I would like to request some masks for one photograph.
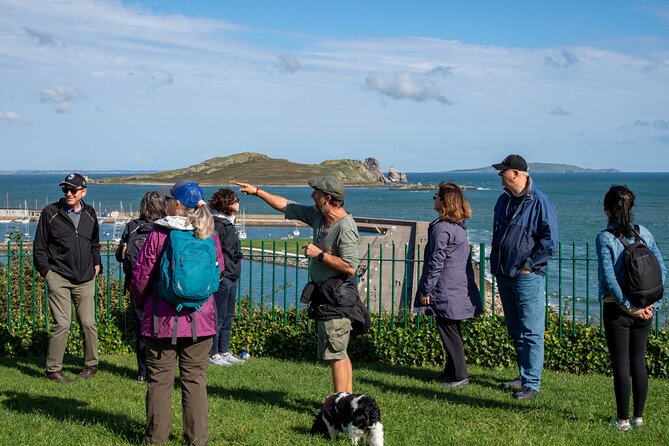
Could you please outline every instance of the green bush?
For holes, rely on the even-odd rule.
[[[437,329],[429,318],[411,319],[405,328],[400,322],[392,326],[389,317],[383,317],[380,328],[378,318],[373,318],[372,329],[365,335],[353,337],[349,346],[349,353],[353,361],[374,361],[395,365],[442,365],[446,358]],[[287,311],[285,326],[283,310],[276,310],[274,321],[270,320],[266,311],[263,321],[255,308],[251,322],[247,306],[233,326],[230,350],[238,352],[244,349],[253,355],[296,360],[316,360],[316,336],[313,322],[308,320],[305,311],[300,311],[296,328],[294,308]],[[579,374],[592,373],[612,373],[605,337],[599,333],[599,327],[572,326],[570,322],[562,321],[562,337],[559,336],[559,320],[555,314],[549,314],[548,325],[545,335],[545,369]],[[514,349],[503,320],[497,317],[486,317],[463,322],[461,329],[468,363],[490,368],[512,367],[516,364]],[[14,323],[10,332],[6,324],[0,324],[0,356],[46,355],[48,335],[41,320],[34,332],[30,324],[19,325]],[[104,318],[98,325],[99,350],[101,354],[129,353],[133,351],[135,334],[131,325],[113,318],[108,324]],[[669,378],[669,334],[662,330],[658,337],[651,333],[646,359],[649,375],[656,377]],[[67,354],[81,356],[83,349],[79,326],[75,322],[68,341]]]

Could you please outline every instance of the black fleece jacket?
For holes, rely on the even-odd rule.
[[[95,210],[81,201],[83,208],[79,224],[76,228],[67,214],[65,199],[47,206],[41,212],[36,232],[33,249],[33,254],[35,266],[40,275],[45,277],[50,269],[75,284],[87,282],[95,277],[95,265],[100,265],[100,272],[102,272],[99,237],[99,227]]]

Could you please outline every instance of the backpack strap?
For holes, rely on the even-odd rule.
[[[158,305],[157,297],[157,293],[154,291],[152,296],[153,302],[153,327],[154,337],[158,337],[159,329],[158,313],[157,309]]]
[[[193,342],[197,342],[196,325],[195,318],[195,314],[191,313],[191,324],[192,338]]]
[[[177,343],[178,327],[178,323],[179,317],[178,312],[175,316],[175,321],[173,326],[172,339],[172,345],[176,345]]]

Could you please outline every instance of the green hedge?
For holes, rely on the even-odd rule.
[[[368,334],[353,338],[348,349],[353,361],[381,362],[390,364],[424,366],[430,364],[442,365],[446,359],[437,330],[425,317],[419,323],[415,319],[405,328],[399,324],[391,328],[389,318],[385,318],[379,331],[378,319],[373,321],[373,328]],[[294,310],[287,313],[288,326],[283,326],[283,315],[279,309],[274,322],[267,320],[259,321],[259,313],[254,312],[254,321],[249,323],[248,312],[232,326],[231,351],[247,350],[254,356],[267,356],[286,359],[316,360],[316,338],[313,325],[301,311],[296,330]],[[559,337],[558,318],[550,313],[545,339],[545,369],[581,374],[588,373],[612,373],[605,337],[599,334],[599,328],[576,325],[575,335],[570,322],[562,322],[563,337]],[[463,322],[462,333],[468,363],[491,368],[513,367],[515,363],[514,349],[502,318],[487,317]],[[41,323],[34,333],[29,325],[9,331],[5,323],[0,328],[0,356],[46,355],[48,336]],[[113,320],[111,324],[103,323],[98,324],[99,349],[101,354],[124,354],[134,350],[134,333],[131,326]],[[656,377],[669,378],[669,334],[662,330],[657,338],[651,334],[646,358],[649,375]],[[67,354],[82,356],[82,343],[78,325],[74,324],[68,343]]]

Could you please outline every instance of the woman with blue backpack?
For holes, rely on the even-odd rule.
[[[208,409],[206,379],[209,354],[216,329],[216,314],[214,298],[224,267],[224,259],[219,240],[213,231],[214,223],[203,199],[202,189],[194,182],[181,180],[164,193],[167,201],[167,217],[156,221],[143,246],[132,272],[131,295],[134,305],[143,312],[141,332],[146,342],[147,380],[146,410],[147,414],[146,441],[151,444],[162,444],[168,440],[172,422],[171,399],[176,368],[178,363],[181,378],[184,440],[190,445],[205,445],[208,440]]]
[[[145,193],[140,203],[139,217],[128,222],[125,227],[115,254],[116,260],[121,263],[125,277],[124,284],[124,292],[129,292],[132,269],[138,257],[142,247],[153,227],[153,222],[166,216],[166,207],[165,198],[159,193],[155,191]],[[138,368],[137,382],[146,383],[146,366],[144,338],[141,334],[142,311],[133,307],[133,318],[136,334],[136,352]]]
[[[617,417],[610,422],[613,427],[624,431],[644,425],[643,415],[648,391],[648,379],[645,361],[646,348],[654,311],[659,305],[666,276],[666,268],[653,236],[644,226],[632,224],[632,213],[635,197],[632,191],[625,186],[613,185],[604,197],[604,211],[608,219],[608,227],[597,234],[596,245],[598,260],[599,297],[603,304],[603,319],[609,352],[612,360]],[[634,393],[633,418],[629,418],[630,393]]]

